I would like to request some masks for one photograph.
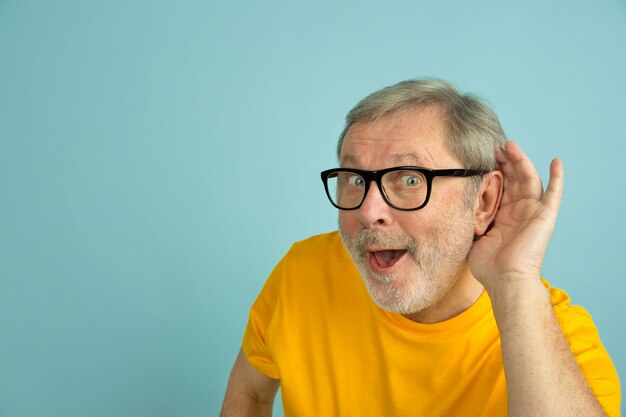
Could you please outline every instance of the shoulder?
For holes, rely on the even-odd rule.
[[[329,294],[344,291],[355,292],[362,283],[357,270],[345,248],[338,231],[316,235],[294,243],[291,248],[279,263],[273,272],[271,279],[279,281],[280,291],[283,296],[292,300],[302,297],[308,298],[313,294]]]
[[[283,263],[290,265],[296,264],[301,267],[306,265],[317,268],[331,267],[333,268],[342,267],[347,267],[351,265],[351,260],[343,244],[340,235],[336,230],[332,232],[316,235],[294,243],[283,259]]]
[[[331,232],[312,236],[306,239],[293,243],[291,247],[281,260],[276,266],[272,274],[276,280],[279,275],[281,281],[290,281],[294,280],[299,281],[316,276],[317,278],[326,277],[332,272],[353,268],[352,262],[347,252],[344,247],[338,231]]]
[[[307,299],[313,291],[318,292],[324,287],[325,272],[332,269],[324,260],[331,253],[341,251],[343,246],[338,232],[331,232],[310,237],[304,240],[296,242],[275,266],[254,303],[251,312],[251,320],[261,316],[266,325],[270,322],[278,306],[301,305],[302,299]]]
[[[573,319],[578,319],[591,322],[591,316],[586,309],[578,305],[573,304],[569,295],[564,290],[554,287],[546,280],[542,278],[542,282],[549,292],[551,304],[559,322],[563,325],[565,320],[570,321]]]
[[[548,288],[552,305],[556,318],[572,352],[579,362],[583,358],[591,359],[594,355],[596,359],[603,358],[607,360],[607,364],[610,364],[610,359],[601,341],[599,333],[590,313],[586,309],[581,306],[572,304],[570,297],[565,291],[550,286],[548,282],[544,280],[544,285]]]
[[[331,232],[315,235],[303,240],[295,242],[288,253],[293,256],[316,256],[322,254],[343,250],[343,245],[338,231],[333,231]]]
[[[572,331],[585,329],[597,333],[591,316],[587,310],[581,306],[572,304],[570,296],[563,290],[558,288],[552,287],[548,281],[542,280],[543,285],[548,289],[550,295],[550,299],[554,312],[561,327],[567,338]]]

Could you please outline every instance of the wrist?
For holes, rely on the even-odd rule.
[[[549,293],[538,275],[513,275],[497,279],[494,285],[490,285],[486,290],[490,297],[495,314],[501,313],[506,314],[511,314],[517,311],[528,309],[535,309],[541,305],[550,305],[550,298]]]

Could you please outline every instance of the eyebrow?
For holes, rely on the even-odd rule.
[[[391,158],[394,164],[405,165],[410,165],[427,166],[419,163],[420,159],[415,154],[411,152],[401,153],[394,154]],[[350,154],[344,156],[340,162],[341,165],[352,165],[359,166],[358,157]]]
[[[357,159],[355,156],[348,154],[349,155],[345,155],[340,161],[340,165],[348,164],[357,165]]]
[[[417,156],[413,153],[409,152],[410,153],[405,153],[395,154],[391,157],[395,163],[407,163],[418,164],[418,160]]]

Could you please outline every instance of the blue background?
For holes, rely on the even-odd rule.
[[[238,350],[249,307],[270,271],[293,241],[336,228],[336,214],[325,198],[317,173],[336,164],[334,148],[346,112],[360,99],[376,89],[411,77],[436,76],[488,99],[495,108],[509,137],[517,139],[534,161],[546,183],[550,158],[562,156],[566,170],[566,189],[558,225],[545,262],[544,275],[591,312],[622,378],[626,373],[626,350],[624,292],[625,216],[624,170],[626,101],[626,4],[623,0],[437,1],[252,2],[162,1],[0,1],[0,416],[217,416],[230,368]]]

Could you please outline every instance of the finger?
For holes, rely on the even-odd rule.
[[[564,178],[564,173],[563,164],[560,158],[556,158],[552,160],[550,167],[550,179],[544,195],[544,202],[549,206],[558,211],[562,199]]]
[[[496,159],[499,164],[499,170],[502,172],[504,181],[503,186],[503,191],[504,191],[501,203],[502,205],[506,205],[519,198],[520,190],[519,183],[516,178],[517,174],[516,170],[510,158],[509,152],[506,150],[506,143],[501,147],[496,147],[495,153]]]
[[[509,156],[510,164],[515,171],[515,177],[521,184],[534,186],[538,185],[540,189],[540,178],[533,164],[518,144],[512,140],[506,143],[506,150]]]
[[[516,196],[520,198],[527,197],[540,197],[543,193],[540,177],[536,170],[534,165],[519,146],[514,141],[508,141],[505,146],[505,150],[507,157],[507,172],[511,183],[511,187]]]
[[[508,160],[506,153],[504,151],[504,146],[496,145],[494,148],[495,155],[496,161],[500,164],[505,164]]]
[[[506,205],[518,198],[519,192],[519,184],[516,178],[516,171],[510,159],[509,153],[506,151],[505,144],[502,146],[496,146],[495,151],[495,155],[499,166],[499,170],[503,173],[503,194],[501,202],[501,205]]]
[[[505,151],[503,146],[495,145],[495,157],[498,164],[498,169],[503,175],[503,194],[501,200],[500,205],[508,205],[511,201],[510,195],[512,194],[511,187],[512,187],[510,178],[511,176],[511,168],[509,165],[509,161],[508,156]]]

